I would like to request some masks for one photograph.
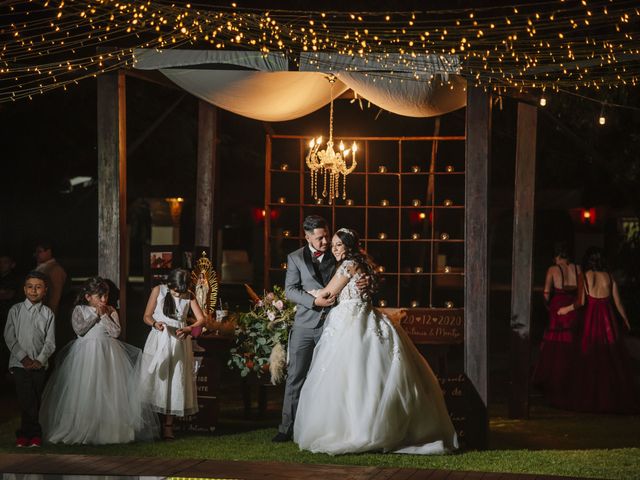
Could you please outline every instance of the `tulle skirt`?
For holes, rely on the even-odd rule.
[[[301,393],[294,425],[294,440],[301,449],[332,454],[339,454],[372,451],[391,451],[400,453],[427,454],[445,453],[458,447],[457,437],[449,416],[438,380],[404,331],[397,327],[385,316],[372,309],[370,304],[358,301],[346,301],[331,310],[321,338],[315,350],[311,367]]]
[[[76,339],[61,350],[56,361],[57,365],[44,391],[40,416],[45,441],[53,443],[76,444],[102,444],[125,443],[137,440],[151,440],[159,435],[159,425],[157,416],[143,400],[143,393],[140,387],[141,353],[139,349],[106,335],[94,337],[87,336]]]

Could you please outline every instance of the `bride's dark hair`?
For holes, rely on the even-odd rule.
[[[379,279],[376,270],[376,265],[364,249],[361,248],[359,235],[354,229],[341,228],[335,233],[341,241],[345,248],[345,257],[339,262],[338,267],[346,260],[353,260],[364,273],[370,276],[371,282],[369,288],[369,293],[375,293],[378,287]]]

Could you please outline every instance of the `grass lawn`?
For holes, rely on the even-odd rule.
[[[274,444],[269,439],[274,435],[273,420],[248,422],[224,419],[216,432],[210,435],[181,434],[176,441],[103,446],[45,446],[36,453],[173,457],[180,458],[200,458],[226,460],[267,461],[398,467],[543,474],[615,479],[640,479],[640,416],[578,415],[540,408],[532,409],[531,420],[508,420],[498,408],[491,411],[491,449],[484,451],[469,451],[457,454],[433,457],[384,454],[370,454],[331,456],[299,451],[294,443]],[[0,453],[15,453],[13,432],[17,425],[17,417],[5,418],[0,425]]]

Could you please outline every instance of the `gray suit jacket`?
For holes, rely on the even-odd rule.
[[[335,272],[336,263],[334,257],[328,250],[324,255],[321,263],[314,265],[311,251],[307,245],[293,252],[288,256],[285,286],[285,292],[288,299],[297,304],[295,320],[295,326],[307,328],[319,328],[324,321],[325,314],[331,307],[318,307],[313,305],[314,299],[307,291],[324,288]]]

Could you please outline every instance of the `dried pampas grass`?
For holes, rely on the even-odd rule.
[[[285,377],[285,372],[287,355],[285,350],[281,343],[276,343],[271,352],[269,360],[270,367],[269,368],[271,376],[271,384],[276,385],[283,381]]]

